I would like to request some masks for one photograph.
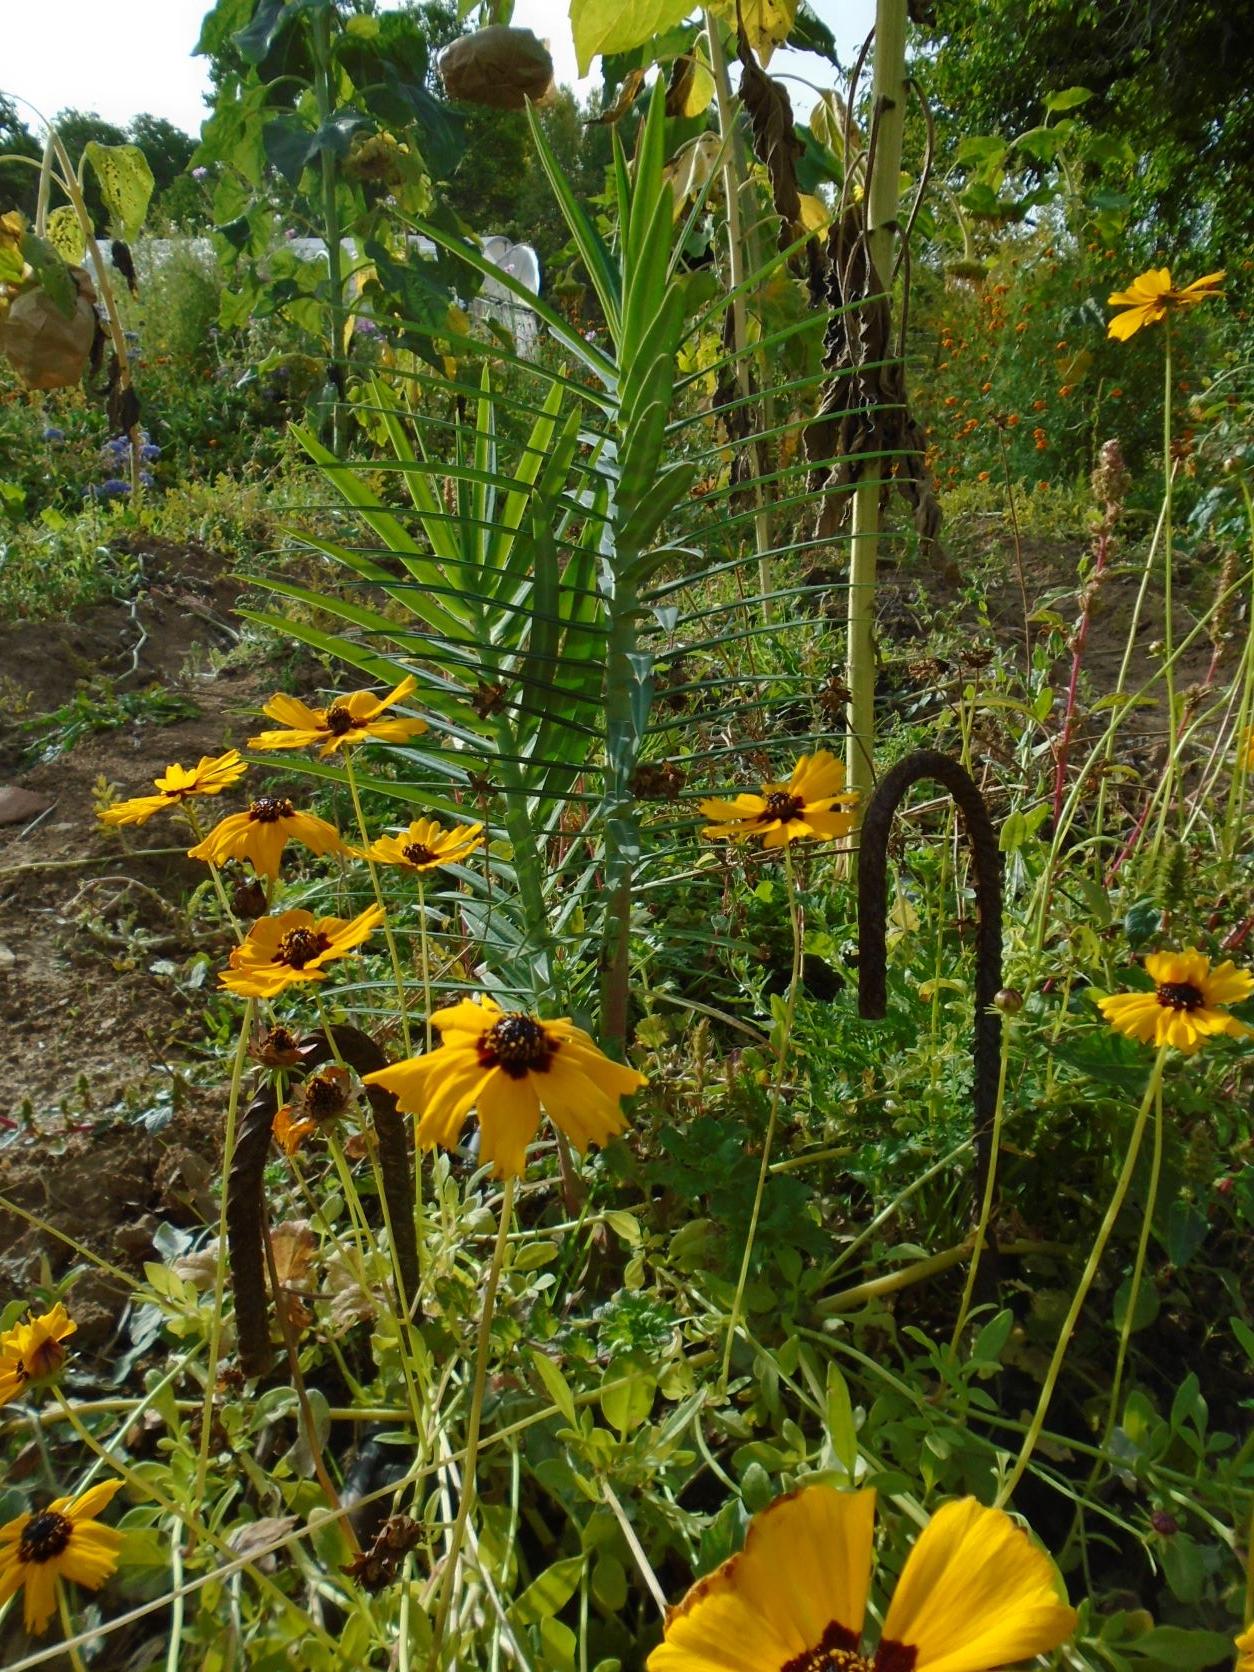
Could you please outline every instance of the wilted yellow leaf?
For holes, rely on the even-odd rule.
[[[763,66],[767,64],[774,50],[787,40],[796,18],[798,0],[739,0],[739,8],[736,0],[719,0],[712,10],[735,28],[739,11],[747,41]]]
[[[692,9],[689,0],[571,0],[569,11],[580,76],[587,76],[593,58],[598,54],[625,52],[682,22]]]
[[[799,201],[802,224],[808,232],[818,232],[824,230],[829,224],[832,218],[832,211],[820,196],[812,194],[800,194]]]

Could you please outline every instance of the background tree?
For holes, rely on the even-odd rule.
[[[37,173],[22,162],[0,162],[0,214],[16,207],[29,219],[34,215],[37,191]],[[42,145],[29,131],[12,101],[0,95],[0,153],[39,159],[42,151]]]
[[[1096,124],[1127,137],[1138,157],[1133,215],[1151,243],[1162,248],[1191,246],[1199,271],[1248,247],[1254,232],[1254,203],[1248,187],[1254,175],[1254,90],[1250,78],[1250,42],[1254,37],[1254,0],[1142,0],[1120,7],[1097,8],[1088,0],[1061,0],[1025,5],[1019,0],[936,0],[927,86],[954,141],[970,133],[1021,133],[1037,125],[1043,94],[1078,84],[1096,95],[1084,114]]]

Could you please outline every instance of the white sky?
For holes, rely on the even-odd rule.
[[[191,56],[209,0],[90,0],[0,0],[0,90],[26,100],[48,118],[64,107],[94,112],[122,126],[141,111],[164,117],[196,135],[205,112],[202,96],[208,86],[206,61]],[[578,83],[565,0],[515,0],[514,22],[548,40],[560,82],[582,88],[593,82]],[[833,31],[847,63],[874,20],[875,0],[816,0],[815,9]],[[830,85],[831,67],[811,55],[778,54],[771,64],[772,73],[796,73],[824,86]],[[812,102],[807,88],[792,86],[794,108],[804,119]],[[29,126],[36,126],[28,108],[23,114]],[[595,63],[593,79],[599,82],[599,65]]]

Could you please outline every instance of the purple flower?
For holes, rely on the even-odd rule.
[[[125,435],[113,437],[102,445],[101,452],[105,458],[117,462],[121,460],[129,453],[130,445],[129,439]]]
[[[141,448],[141,457],[145,462],[150,463],[155,462],[160,459],[162,450],[159,446],[149,442],[144,444]]]
[[[51,444],[60,444],[66,440],[66,434],[64,430],[56,426],[47,426],[42,433],[42,439]]]
[[[286,228],[283,235],[286,240],[292,240],[298,237],[298,232],[292,228]]]
[[[155,484],[155,479],[152,472],[147,470],[141,470],[139,474],[139,481],[140,485],[146,488],[152,488]]]
[[[358,334],[368,337],[380,335],[380,328],[373,320],[365,316],[358,316],[355,328]]]
[[[130,493],[130,485],[120,478],[112,477],[99,484],[93,484],[83,490],[84,497],[106,500],[116,498]]]
[[[191,173],[193,180],[202,181],[209,177],[209,169],[205,166],[201,165],[192,169]]]

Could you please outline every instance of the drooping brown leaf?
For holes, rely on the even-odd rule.
[[[642,68],[637,68],[630,71],[623,80],[613,105],[596,116],[585,120],[585,126],[604,125],[613,125],[629,112],[634,105],[644,85],[646,71]]]
[[[0,352],[6,356],[27,388],[41,390],[69,387],[78,382],[86,371],[96,331],[95,290],[84,268],[72,266],[67,271],[75,286],[68,317],[45,286],[36,284],[13,297],[0,324]]]
[[[742,34],[737,43],[742,69],[739,93],[750,120],[755,154],[767,170],[771,184],[773,202],[780,219],[779,248],[785,249],[805,233],[795,164],[805,149],[795,134],[792,108],[787,90],[782,83],[770,77],[761,68]]]
[[[682,54],[673,61],[667,89],[665,111],[668,118],[690,118],[700,114],[707,109],[714,92],[713,77],[707,64],[695,52]]]
[[[865,224],[865,204],[853,203],[829,230],[826,254],[826,293],[831,312],[825,339],[824,367],[828,374],[818,410],[805,435],[807,455],[812,462],[810,487],[823,496],[816,531],[818,538],[832,538],[842,531],[849,517],[853,487],[872,455],[883,455],[878,464],[887,485],[894,485],[911,506],[924,553],[936,555],[941,516],[924,462],[925,436],[908,407],[903,363],[893,338],[889,297],[870,257]]]

